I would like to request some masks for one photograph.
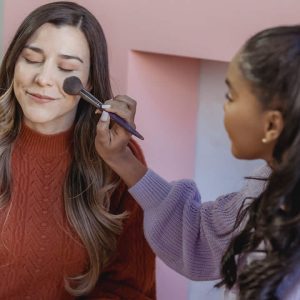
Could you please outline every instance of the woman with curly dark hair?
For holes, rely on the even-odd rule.
[[[127,146],[129,135],[120,128],[112,134],[105,113],[100,121],[96,141],[97,150],[108,164],[121,176],[130,188],[130,192],[144,209],[144,221],[146,237],[156,254],[171,267],[180,273],[194,280],[207,280],[222,279],[217,286],[226,286],[225,299],[300,299],[300,52],[300,25],[276,27],[264,30],[251,37],[230,62],[226,79],[228,90],[224,107],[224,125],[231,141],[233,155],[240,159],[264,159],[267,164],[250,177],[242,191],[219,197],[216,201],[201,203],[200,195],[194,182],[189,180],[181,180],[169,183],[155,173],[138,162]],[[124,116],[133,124],[135,101],[130,106],[120,106],[109,100],[112,111]]]

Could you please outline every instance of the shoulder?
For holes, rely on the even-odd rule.
[[[259,196],[265,189],[268,183],[269,176],[271,175],[272,171],[270,167],[265,164],[255,169],[250,175],[245,177],[246,181],[244,186],[241,192],[244,196],[252,198],[255,198]]]
[[[266,164],[264,164],[256,168],[250,176],[256,178],[266,180],[268,179],[272,171],[272,169]]]

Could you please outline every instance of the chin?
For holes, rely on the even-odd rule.
[[[40,114],[24,114],[24,119],[25,123],[30,124],[42,124],[47,123],[52,121],[52,118],[47,117]]]
[[[242,152],[243,151],[238,151],[236,148],[232,147],[231,150],[232,155],[237,159],[246,160],[252,159],[254,158],[250,158],[247,154]]]
[[[237,159],[248,159],[246,158],[245,157],[238,154],[232,152],[232,155]]]
[[[53,113],[50,112],[48,108],[48,110],[44,108],[43,109],[39,109],[33,108],[35,109],[29,108],[31,109],[24,109],[23,112],[24,118],[29,120],[30,122],[37,123],[42,123],[50,121],[54,118]]]
[[[41,116],[33,116],[27,117],[29,116],[24,116],[24,118],[27,122],[32,123],[40,123],[38,124],[50,122],[53,119],[48,118],[45,118]]]
[[[252,160],[261,159],[261,157],[260,156],[249,153],[244,153],[240,151],[235,151],[237,150],[232,149],[232,151],[231,151],[233,156],[237,159],[244,160]]]

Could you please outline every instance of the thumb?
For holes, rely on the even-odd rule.
[[[105,125],[109,125],[110,117],[109,113],[106,111],[102,111],[102,113],[100,119],[101,122],[107,124]]]
[[[102,111],[101,115],[99,119],[98,128],[100,125],[100,129],[107,130],[109,128],[110,118],[109,113],[107,111],[103,110]],[[106,104],[102,105],[102,109],[108,109],[112,106],[110,105],[104,105]],[[97,110],[96,113],[100,113],[100,110]]]
[[[107,133],[109,131],[110,117],[108,112],[104,111],[102,111],[101,117],[100,117],[97,125],[98,133],[99,131],[103,134]]]

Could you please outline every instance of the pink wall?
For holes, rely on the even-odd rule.
[[[195,59],[153,54],[132,51],[129,55],[128,88],[128,94],[138,100],[136,119],[137,126],[146,138],[142,144],[148,164],[152,168],[169,180],[186,177],[191,179],[194,175],[194,169],[196,142],[196,123],[198,95],[198,83],[200,60]],[[187,286],[187,280],[171,270],[158,260],[157,267],[157,289],[158,299],[164,300],[171,299],[186,299],[188,293]]]
[[[137,127],[145,137],[145,141],[141,143],[146,155],[149,165],[168,178],[193,177],[195,160],[195,144],[197,109],[197,82],[201,65],[198,59],[207,59],[221,61],[228,61],[248,36],[260,29],[273,25],[299,23],[300,0],[284,0],[246,1],[234,0],[220,1],[188,0],[184,1],[168,0],[159,1],[139,0],[82,0],[77,2],[83,4],[97,16],[104,29],[108,40],[111,66],[111,78],[115,94],[127,93],[138,100]],[[4,31],[3,35],[5,47],[20,21],[34,8],[50,1],[40,0],[4,0]],[[187,281],[158,262],[158,300],[180,299],[186,299]]]
[[[97,0],[83,0],[75,2],[83,4],[93,12],[99,19],[106,33],[110,47],[112,78],[117,92],[122,93],[126,92],[127,64],[127,54],[130,49],[150,52],[222,61],[228,61],[248,36],[262,28],[276,24],[290,24],[299,22],[300,1],[296,0],[269,0],[261,1],[255,0],[251,1],[229,0],[225,1],[213,0],[208,1],[202,0],[188,0],[184,1],[172,0],[155,1],[143,0]],[[4,0],[4,44],[6,45],[17,25],[27,13],[40,4],[50,2],[43,0]]]
[[[195,59],[153,54],[138,52],[132,52],[129,56],[128,85],[128,94],[138,100],[138,105],[136,117],[136,125],[146,138],[142,143],[149,166],[158,171],[169,180],[185,177],[190,179],[194,174],[195,144],[199,70],[200,64],[200,60]],[[159,121],[163,119],[163,124]]]

